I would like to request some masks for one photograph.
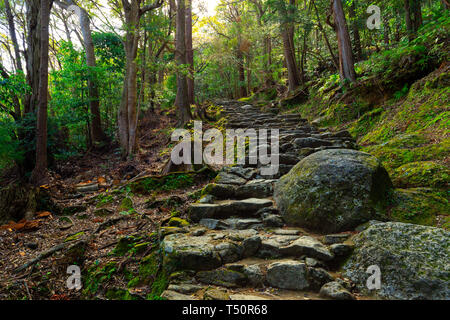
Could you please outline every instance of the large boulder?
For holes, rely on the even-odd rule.
[[[285,221],[289,224],[308,228],[312,230],[327,233],[349,231],[359,225],[376,218],[382,218],[387,198],[393,186],[388,174],[378,159],[369,154],[352,150],[342,149],[319,151],[304,159],[276,184],[274,197]]]
[[[374,225],[353,238],[355,249],[353,254],[343,267],[346,277],[350,279],[362,293],[373,294],[386,299],[450,299],[450,232],[443,229],[402,223],[383,223]],[[367,282],[370,275],[366,271],[371,266],[379,266],[381,273],[381,289],[369,291],[367,287]]]

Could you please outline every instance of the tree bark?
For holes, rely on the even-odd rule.
[[[412,0],[412,9],[414,17],[414,32],[417,34],[418,31],[423,24],[422,12],[421,7],[421,0]]]
[[[290,92],[295,91],[300,85],[300,77],[296,62],[294,42],[294,31],[293,22],[289,20],[292,19],[293,14],[292,9],[288,8],[282,6],[283,10],[282,14],[285,20],[281,27],[281,33],[283,42],[284,56],[286,65],[288,72],[288,83]],[[295,0],[290,0],[290,6],[295,6]]]
[[[140,24],[140,20],[142,15],[159,7],[163,4],[163,0],[157,0],[151,5],[147,5],[141,8],[142,0],[122,0],[126,26],[127,30],[125,40],[126,66],[124,84],[118,118],[119,132],[119,139],[122,150],[122,154],[123,158],[131,158],[137,152],[137,129],[138,121],[137,100],[138,96],[137,91],[137,54],[139,42]]]
[[[103,131],[101,123],[100,108],[100,101],[97,83],[93,70],[96,66],[96,61],[94,47],[90,25],[90,17],[86,10],[77,5],[73,0],[66,0],[66,2],[56,1],[59,6],[66,10],[73,6],[78,8],[76,13],[78,16],[83,38],[83,43],[86,54],[86,65],[90,68],[89,72],[88,83],[90,103],[90,110],[92,117],[91,125],[90,129],[91,139],[94,143],[94,145],[102,143],[106,140],[106,136]]]
[[[27,76],[26,75],[27,82],[32,92],[26,96],[24,111],[26,113],[34,113],[38,105],[39,80],[40,62],[40,21],[39,17],[40,11],[40,0],[27,0],[27,36],[26,62]]]
[[[362,60],[362,53],[361,40],[359,31],[357,18],[356,11],[356,7],[357,5],[356,0],[353,0],[351,5],[350,7],[349,14],[351,21],[352,26],[353,40],[355,52],[355,56],[357,62]]]
[[[186,13],[186,28],[185,32],[186,34],[186,59],[189,66],[189,76],[187,77],[188,99],[189,105],[195,105],[195,83],[194,74],[195,76],[194,58],[192,32],[192,0],[187,0]]]
[[[241,49],[241,45],[242,41],[240,36],[239,34],[237,53],[238,72],[239,76],[238,81],[239,81],[238,86],[239,90],[238,94],[238,98],[242,98],[247,96],[247,92],[246,88],[245,79],[244,55]]]
[[[21,57],[18,44],[17,39],[14,21],[9,2],[9,0],[5,0],[5,8],[11,39],[14,49],[16,60],[16,69],[19,71],[23,71],[23,69],[21,61]]]
[[[339,67],[338,60],[335,55],[332,48],[326,33],[320,20],[318,9],[314,0],[313,1],[313,3],[319,28],[322,34],[329,52],[332,59],[333,65],[335,66],[336,70],[339,70]]]
[[[176,46],[176,60],[178,68],[177,73],[177,95],[175,104],[178,110],[178,126],[182,127],[192,119],[188,96],[188,90],[187,77],[181,68],[187,64],[186,53],[186,9],[185,0],[177,0]]]
[[[345,16],[342,5],[342,0],[331,0],[334,2],[332,4],[335,29],[337,36],[339,51],[339,56],[340,74],[342,80],[346,79],[352,82],[356,82],[356,73],[354,67],[354,61],[350,38],[346,21]]]
[[[49,24],[52,1],[46,0],[41,0],[40,15],[41,25],[40,48],[41,53],[39,77],[39,104],[37,122],[36,145],[36,165],[33,171],[31,181],[38,186],[46,177],[47,165],[47,115],[48,93],[48,76],[49,54]]]
[[[404,0],[405,19],[406,27],[407,32],[409,40],[412,41],[414,38],[414,28],[412,20],[411,11],[410,0]]]

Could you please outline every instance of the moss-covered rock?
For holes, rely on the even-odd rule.
[[[138,245],[144,243],[148,243],[145,241],[147,237],[141,236],[127,236],[122,238],[121,238],[116,246],[113,251],[113,254],[117,256],[123,256],[129,252],[133,249]]]
[[[245,286],[249,280],[245,274],[229,269],[223,268],[219,269],[210,271],[202,271],[197,273],[196,278],[199,281],[203,283],[208,284],[226,287],[230,288],[241,287]]]
[[[390,178],[378,159],[366,153],[350,150],[326,150],[314,154],[304,159],[276,184],[274,197],[285,221],[289,224],[309,228],[313,230],[328,233],[350,231],[355,227],[370,220],[384,218],[389,194],[393,187]]]
[[[422,161],[420,162],[415,162],[404,165],[394,170],[394,172],[392,176],[395,186],[404,188],[413,187],[447,188],[450,181],[450,169],[433,161]]]
[[[449,281],[450,233],[442,229],[401,223],[380,223],[372,226],[352,239],[355,245],[355,250],[352,256],[344,265],[344,276],[350,279],[363,294],[376,295],[382,298],[389,299],[441,299],[446,300],[450,299]],[[382,274],[382,285],[380,290],[368,291],[366,284],[368,277],[367,268],[374,265],[380,267]]]
[[[187,221],[183,219],[175,217],[172,217],[168,223],[169,226],[174,227],[186,227],[190,225],[191,224]]]

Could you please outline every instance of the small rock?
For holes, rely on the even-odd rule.
[[[168,300],[177,301],[177,300],[180,301],[199,300],[191,296],[179,293],[174,291],[167,290],[162,293],[161,297]]]
[[[301,232],[300,230],[288,229],[276,229],[275,231],[274,229],[274,234],[279,235],[289,235],[296,236],[301,234]]]
[[[354,296],[343,287],[340,283],[336,282],[330,282],[326,284],[320,289],[320,296],[323,298],[328,298],[336,300],[355,300]]]
[[[277,215],[267,215],[263,220],[264,225],[265,225],[268,227],[277,227],[279,228],[284,226],[285,225],[283,220],[282,220],[281,216]]]
[[[252,287],[256,287],[256,288],[265,286],[264,285],[264,276],[259,265],[252,265],[244,267],[243,272],[248,278],[249,283]]]
[[[327,245],[337,244],[338,243],[342,243],[349,239],[351,235],[349,234],[333,234],[331,235],[325,235],[323,239],[323,243]]]
[[[235,193],[237,198],[241,199],[256,198],[260,198],[269,197],[273,195],[273,188],[274,180],[269,180],[259,179],[257,180],[253,180],[249,182],[242,186],[238,187]]]
[[[306,263],[308,267],[317,268],[324,268],[326,267],[324,263],[313,258],[306,257],[305,259],[305,263]]]
[[[206,233],[206,229],[202,228],[200,229],[198,229],[194,231],[190,234],[192,234],[192,236],[199,237],[197,236],[202,236]]]
[[[231,227],[226,223],[220,220],[212,219],[203,219],[198,223],[201,225],[211,230],[225,230]]]
[[[167,290],[172,291],[174,291],[183,294],[189,294],[187,295],[193,294],[197,292],[202,289],[202,287],[197,285],[189,284],[181,284],[175,285],[177,284],[170,284]]]
[[[199,282],[207,284],[221,286],[231,288],[241,287],[245,286],[248,280],[246,276],[242,273],[223,268],[222,269],[218,269],[210,271],[202,271],[196,274],[196,278]]]
[[[330,246],[330,251],[334,254],[337,259],[341,260],[346,258],[353,252],[354,246],[346,244],[334,244]]]
[[[198,203],[203,204],[214,204],[214,203],[216,199],[213,195],[206,195],[202,197],[198,202]]]
[[[233,294],[235,295],[230,295],[230,300],[239,301],[250,301],[269,300],[269,299],[258,296],[242,294]]]
[[[292,242],[289,246],[282,248],[282,252],[286,255],[290,255],[298,257],[304,255],[324,261],[329,261],[334,258],[333,254],[321,243],[317,240],[308,236],[304,236]]]
[[[223,301],[230,300],[230,296],[229,295],[226,291],[212,288],[210,288],[204,293],[203,300]]]
[[[310,285],[310,289],[311,289],[315,291],[320,291],[320,289],[327,283],[332,282],[335,280],[334,279],[328,272],[321,268],[308,268],[308,281]]]
[[[248,258],[254,256],[258,251],[261,246],[261,238],[258,236],[254,236],[244,240],[242,243],[243,250],[242,253],[243,258]]]
[[[224,172],[220,172],[214,181],[218,184],[239,185],[244,185],[247,181],[247,180],[236,175],[230,173]]]
[[[222,260],[222,263],[226,264],[235,262],[239,260],[242,254],[242,247],[239,246],[233,243],[228,242],[224,242],[215,246],[215,249],[219,254]]]
[[[269,284],[273,287],[282,289],[297,290],[303,290],[309,286],[307,279],[307,269],[306,264],[291,260],[292,261],[285,261],[273,263],[268,266],[267,275],[267,280]]]

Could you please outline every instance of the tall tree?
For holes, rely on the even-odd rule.
[[[187,79],[188,95],[188,101],[190,105],[195,105],[195,81],[194,77],[195,73],[194,61],[193,40],[192,27],[193,29],[192,10],[192,0],[187,0],[186,13],[186,31],[185,29],[186,37],[186,59],[189,66],[189,75]]]
[[[283,43],[284,55],[286,65],[288,73],[288,79],[289,91],[294,91],[300,86],[301,78],[297,65],[295,54],[294,35],[294,21],[296,1],[294,0],[289,0],[289,4],[287,6],[284,0],[280,3],[281,16],[282,20],[281,27],[281,34]]]
[[[177,0],[176,34],[176,60],[178,68],[177,69],[177,93],[175,105],[176,105],[178,112],[178,126],[182,127],[192,119],[190,108],[188,93],[188,89],[187,76],[183,69],[187,65],[186,42],[186,5],[185,0]]]
[[[339,63],[340,75],[342,80],[346,79],[352,82],[356,82],[356,73],[354,67],[354,60],[350,37],[344,13],[342,4],[342,0],[332,0],[331,5],[332,9],[331,10],[333,17],[333,23],[331,20],[331,16],[329,13],[327,21],[334,29],[337,35],[338,46],[339,52]]]
[[[54,1],[48,0],[41,0],[40,13],[40,53],[41,51],[39,78],[39,104],[37,118],[36,145],[36,165],[32,173],[31,181],[36,184],[40,184],[46,178],[47,164],[47,119],[48,89],[48,76],[49,54],[49,24],[51,7]]]
[[[40,62],[41,57],[40,52],[40,21],[39,17],[40,11],[40,0],[27,0],[26,4],[27,12],[26,14],[27,18],[27,47],[25,53],[26,57],[27,83],[31,90],[31,92],[27,95],[24,109],[25,113],[33,113],[37,109],[38,103],[39,81]]]
[[[8,22],[9,30],[11,39],[14,49],[16,65],[16,69],[19,71],[23,71],[20,52],[19,47],[17,40],[16,32],[15,28],[14,19],[9,2],[9,0],[5,0],[5,9]]]
[[[64,1],[55,1],[55,3],[66,10],[74,11],[78,16],[83,38],[83,43],[86,54],[86,63],[90,70],[89,69],[90,74],[88,78],[89,98],[90,110],[92,117],[90,132],[92,141],[96,144],[100,143],[106,140],[106,136],[103,131],[101,122],[100,109],[100,103],[99,92],[93,69],[96,67],[96,59],[90,24],[90,18],[88,12],[83,8],[78,5],[72,0],[66,0]]]
[[[124,158],[133,156],[137,149],[137,126],[138,122],[137,105],[137,56],[140,33],[140,25],[141,17],[146,13],[161,7],[164,2],[163,0],[157,0],[152,4],[142,6],[143,0],[122,0],[125,19],[126,29],[125,45],[126,61],[125,79],[123,89],[118,121],[119,127],[119,138],[122,149],[122,154]]]
[[[361,61],[362,59],[362,51],[360,34],[359,30],[357,14],[356,15],[357,5],[356,0],[353,0],[350,6],[349,11],[349,16],[351,20],[351,24],[353,36],[353,42],[355,51],[355,55],[356,61]]]

